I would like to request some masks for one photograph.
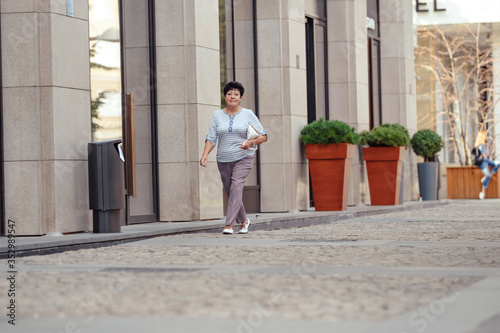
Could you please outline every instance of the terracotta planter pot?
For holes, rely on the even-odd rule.
[[[405,150],[404,146],[397,147],[363,147],[363,158],[366,163],[370,193],[371,205],[395,205],[399,204],[402,166]]]
[[[479,193],[482,189],[481,178],[484,176],[481,170],[475,166],[449,166],[446,168],[447,172],[446,178],[447,186],[447,199],[479,199]],[[498,174],[496,174],[491,177],[486,193],[486,198],[500,198],[500,183],[498,179]]]
[[[347,209],[348,196],[351,165],[351,161],[354,154],[354,144],[342,143],[340,144],[305,144],[306,157],[309,161],[309,166],[311,178],[315,209],[317,211],[338,211]]]

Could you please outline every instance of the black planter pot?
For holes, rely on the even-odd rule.
[[[438,181],[437,176],[438,172],[438,162],[426,162],[424,163],[418,163],[417,166],[419,182],[420,195],[422,198],[422,200],[437,200],[437,189]]]

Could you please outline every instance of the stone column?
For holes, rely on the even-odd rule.
[[[205,143],[205,139],[213,112],[220,107],[219,76],[220,78],[219,47],[218,0],[170,0],[168,1],[156,1],[156,16],[158,119],[158,140],[160,221],[194,220],[223,216],[222,208],[223,204],[222,185],[215,160],[216,149],[210,154],[208,168],[200,167],[199,162]]]
[[[414,52],[414,40],[413,9],[411,1],[381,0],[379,4],[380,8],[379,12],[381,47],[381,76],[382,98],[382,122],[391,123],[399,123],[407,128],[411,136],[417,131],[416,108],[416,90]],[[404,173],[405,181],[405,200],[416,200],[418,193],[418,181],[416,169],[416,157],[410,147],[406,152]]]
[[[330,119],[343,121],[356,128],[358,132],[369,129],[369,101],[367,40],[366,19],[367,11],[366,0],[333,0],[327,2],[328,37],[329,101],[329,113]],[[369,202],[369,193],[367,179],[360,151],[352,160],[352,167],[349,196],[349,205]]]
[[[35,1],[2,0],[0,9],[2,14],[2,44],[3,96],[5,199],[5,218],[16,221],[16,235],[38,235],[50,232],[68,232],[89,230],[91,226],[88,204],[87,161],[87,144],[91,139],[88,16],[88,1],[74,1],[74,17],[66,16],[66,0]]]
[[[304,6],[302,1],[269,0],[257,0],[257,45],[259,88],[259,117],[268,134],[268,142],[261,146],[261,208],[263,212],[273,212],[306,209],[308,206],[309,194],[307,164],[302,145],[299,140],[301,129],[307,124],[305,28]]]
[[[413,8],[411,2],[403,2],[395,0],[380,0],[380,19],[381,45],[381,63],[382,71],[381,75],[382,83],[382,118],[383,122],[397,122],[405,126],[411,133],[415,132],[417,128],[416,115],[416,109],[414,57],[415,28],[413,24]]]

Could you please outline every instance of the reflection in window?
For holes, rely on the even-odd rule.
[[[316,120],[322,117],[329,120],[329,116],[327,112],[327,88],[326,75],[327,71],[325,55],[326,55],[325,45],[326,37],[326,30],[324,24],[326,23],[317,20],[315,27],[315,62],[316,66],[315,70],[316,84]]]
[[[91,96],[92,102],[91,106],[92,116],[92,141],[102,141],[122,138],[122,113],[121,90],[121,70],[120,47],[120,26],[118,0],[89,0],[89,25],[90,47],[91,85]]]

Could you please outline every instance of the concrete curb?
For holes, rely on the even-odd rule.
[[[204,232],[220,232],[223,226],[224,218],[220,220],[181,222],[170,223],[162,222],[136,225],[122,226],[122,233],[97,234],[89,233],[74,234],[59,236],[15,237],[15,257],[50,254],[72,250],[109,246],[151,238],[183,233]],[[270,230],[305,227],[316,225],[332,223],[332,222],[388,213],[416,209],[429,208],[449,204],[448,200],[435,201],[409,202],[396,206],[361,206],[349,207],[347,211],[329,212],[297,212],[260,214],[260,218],[252,218],[252,214],[248,214],[252,222],[251,230]],[[0,242],[0,259],[5,259],[9,257],[8,237],[1,237]]]

